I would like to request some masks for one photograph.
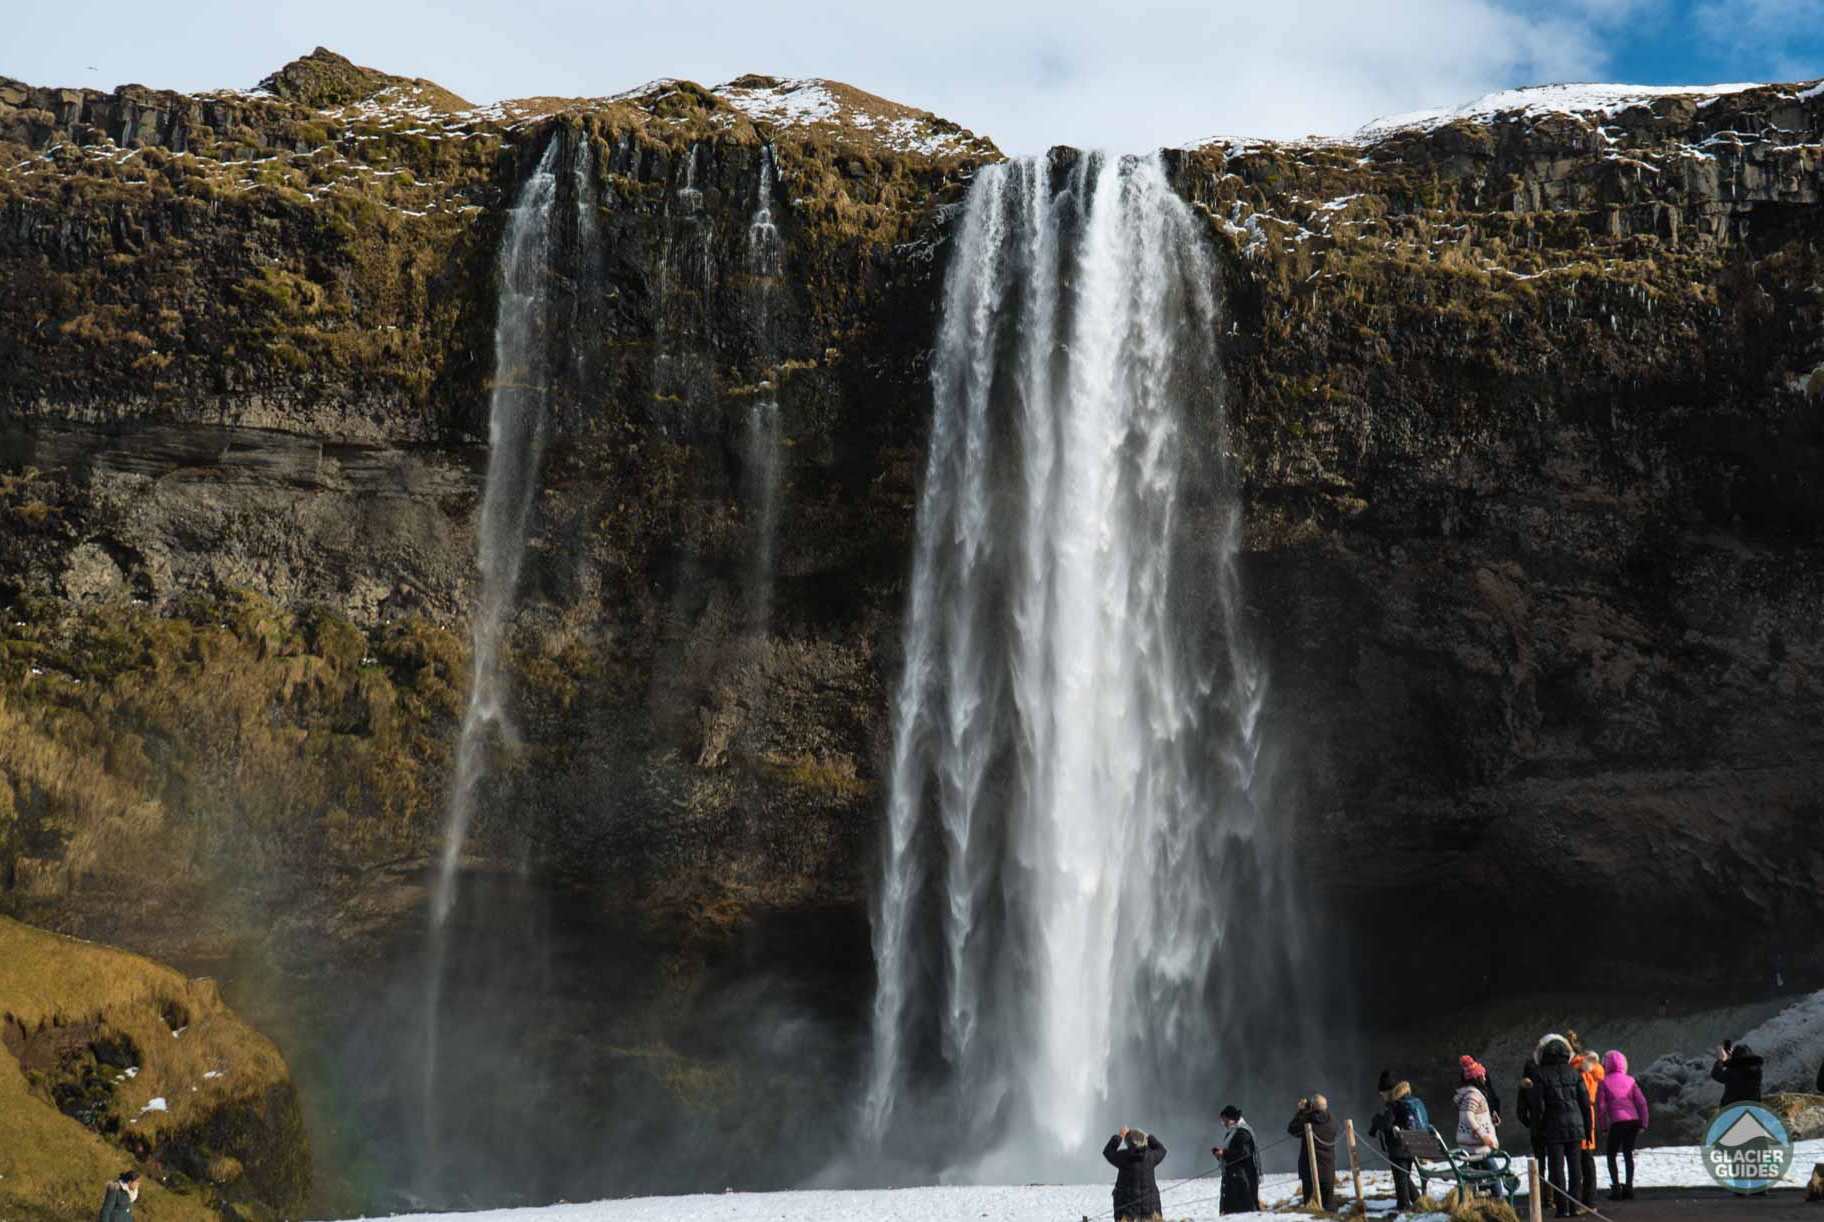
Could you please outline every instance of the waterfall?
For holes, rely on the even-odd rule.
[[[774,330],[773,301],[783,269],[784,247],[771,210],[777,177],[772,145],[762,145],[755,204],[747,234],[747,269],[751,278],[757,354],[763,382],[749,403],[743,450],[747,502],[752,516],[754,534],[749,599],[749,620],[755,634],[763,636],[769,627],[779,505],[780,416],[775,369],[770,367],[780,357]]]
[[[904,626],[903,668],[893,700],[888,810],[873,935],[878,978],[862,1129],[878,1143],[922,1095],[949,1136],[1019,1151],[1028,1175],[1038,1159],[1080,1155],[1118,1122],[1164,1112],[1212,1126],[1223,1101],[1208,1092],[1249,1075],[1218,1050],[1228,1037],[1270,1038],[1290,990],[1285,954],[1224,936],[1239,917],[1285,904],[1278,839],[1259,802],[1264,671],[1242,628],[1236,479],[1228,456],[1220,373],[1218,275],[1201,223],[1171,188],[1159,160],[1060,155],[983,168],[972,185],[954,235],[932,368],[934,410]]]
[[[553,311],[552,288],[559,275],[559,247],[569,237],[576,267],[592,269],[597,237],[593,184],[593,147],[585,136],[576,138],[570,177],[574,197],[573,234],[559,233],[560,155],[565,139],[553,134],[507,215],[500,247],[494,371],[490,396],[488,458],[477,530],[478,595],[472,616],[469,692],[456,748],[455,772],[432,899],[425,996],[424,1055],[419,1112],[422,1122],[421,1190],[429,1191],[446,1170],[439,1165],[439,1057],[446,978],[451,968],[451,917],[457,901],[463,854],[494,740],[517,741],[508,710],[510,680],[503,667],[502,648],[512,616],[533,512],[551,405],[555,329],[566,319],[574,329],[576,317]],[[583,376],[580,354],[570,361],[575,378]]]
[[[560,140],[551,138],[509,215],[502,240],[493,383],[490,404],[488,461],[478,528],[479,592],[471,623],[471,668],[468,698],[458,740],[455,783],[449,805],[433,907],[433,922],[442,926],[454,904],[460,861],[486,766],[490,735],[497,732],[510,741],[514,735],[506,710],[507,685],[500,666],[500,648],[514,602],[537,485],[537,473],[545,439],[552,219],[557,192],[556,162]]]

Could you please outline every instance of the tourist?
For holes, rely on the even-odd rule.
[[[1518,1093],[1516,1099],[1517,1113],[1521,1124],[1528,1129],[1532,1158],[1543,1176],[1545,1168],[1545,1147],[1543,1126],[1537,1113],[1533,1110],[1532,1101],[1533,1078],[1537,1071],[1537,1064],[1530,1057],[1523,1066]]]
[[[1328,1109],[1327,1100],[1322,1094],[1299,1100],[1297,1112],[1286,1128],[1289,1134],[1299,1139],[1298,1168],[1304,1204],[1319,1202],[1324,1210],[1333,1212],[1336,1206],[1335,1165],[1336,1128],[1334,1119]],[[1316,1150],[1316,1165],[1314,1178],[1305,1138],[1306,1126],[1310,1127]]]
[[[1406,1147],[1401,1134],[1406,1131],[1423,1131],[1430,1127],[1428,1113],[1420,1099],[1412,1094],[1410,1084],[1405,1081],[1394,1082],[1389,1072],[1383,1071],[1379,1085],[1379,1093],[1385,1105],[1370,1123],[1370,1138],[1378,1137],[1392,1167],[1397,1209],[1409,1209],[1416,1201],[1410,1174],[1414,1159]]]
[[[1824,1095],[1824,1063],[1821,1062],[1816,1083],[1816,1090],[1818,1094]]]
[[[1260,1212],[1258,1190],[1261,1172],[1257,1144],[1251,1127],[1238,1107],[1230,1105],[1221,1110],[1220,1116],[1226,1132],[1223,1145],[1212,1149],[1212,1154],[1222,1159],[1223,1169],[1220,1191],[1220,1214],[1232,1214]]]
[[[1498,1127],[1502,1122],[1502,1105],[1500,1097],[1485,1066],[1476,1061],[1474,1057],[1465,1054],[1459,1057],[1460,1072],[1467,1072],[1473,1069],[1479,1076],[1475,1079],[1475,1083],[1486,1099],[1494,1124]]]
[[[1460,1065],[1460,1081],[1455,1096],[1458,1120],[1456,1138],[1458,1144],[1474,1166],[1488,1167],[1490,1156],[1496,1152],[1499,1144],[1489,1103],[1480,1085],[1486,1080],[1486,1072],[1472,1058],[1467,1065]],[[1505,1198],[1504,1184],[1497,1178],[1494,1182],[1494,1195],[1498,1198]]]
[[[139,1194],[140,1174],[135,1170],[129,1169],[107,1185],[100,1211],[99,1222],[132,1222],[133,1208]]]
[[[1589,1101],[1583,1078],[1571,1065],[1571,1049],[1566,1037],[1549,1033],[1537,1045],[1529,1106],[1544,1143],[1547,1159],[1546,1170],[1556,1217],[1570,1217],[1574,1211],[1573,1202],[1583,1202],[1584,1194],[1579,1147],[1584,1137]]]
[[[1149,1222],[1163,1213],[1154,1170],[1167,1154],[1166,1149],[1158,1139],[1138,1129],[1123,1126],[1118,1133],[1110,1138],[1103,1151],[1105,1160],[1117,1169],[1117,1179],[1113,1193],[1113,1216],[1117,1222]]]
[[[1586,1050],[1576,1054],[1575,1067],[1581,1076],[1586,1093],[1584,1137],[1579,1146],[1579,1158],[1582,1182],[1585,1192],[1579,1199],[1587,1206],[1597,1189],[1596,1155],[1599,1147],[1596,1096],[1605,1073],[1599,1057],[1594,1051]]]
[[[1733,1044],[1726,1041],[1717,1051],[1717,1057],[1710,1076],[1725,1087],[1720,1105],[1725,1107],[1738,1102],[1760,1102],[1762,1098],[1762,1081],[1763,1059],[1744,1044]]]
[[[1646,1131],[1649,1118],[1648,1103],[1637,1081],[1629,1074],[1627,1059],[1619,1050],[1610,1050],[1604,1058],[1605,1075],[1598,1088],[1597,1099],[1598,1125],[1607,1132],[1606,1155],[1611,1185],[1610,1200],[1634,1199],[1635,1147],[1639,1135]],[[1622,1155],[1627,1171],[1625,1186],[1618,1175],[1617,1153]]]

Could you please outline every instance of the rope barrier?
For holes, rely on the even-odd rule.
[[[1578,1200],[1570,1195],[1567,1191],[1550,1182],[1543,1172],[1539,1177],[1540,1186],[1558,1193],[1579,1210],[1604,1222],[1615,1222],[1594,1207]],[[1386,1154],[1372,1145],[1366,1145],[1367,1151],[1392,1167],[1396,1175],[1403,1172],[1413,1179],[1413,1173],[1397,1164]],[[1520,1157],[1531,1159],[1531,1154]]]
[[[1161,1200],[1170,1193],[1206,1179],[1210,1176],[1226,1169],[1226,1162],[1221,1162],[1212,1167],[1193,1175],[1172,1182],[1169,1187],[1159,1188],[1159,1194]],[[1263,1145],[1257,1143],[1254,1156],[1258,1175],[1259,1167],[1259,1156],[1263,1151],[1273,1149],[1301,1139],[1293,1137],[1287,1137],[1277,1141]],[[1123,1205],[1132,1205],[1137,1197],[1121,1203]],[[1119,1216],[1119,1205],[1114,1212]],[[1184,1204],[1196,1203],[1192,1201],[1179,1203]],[[1196,1200],[1213,1199],[1215,1198],[1199,1198]]]
[[[1593,1206],[1578,1200],[1564,1189],[1554,1184],[1543,1173],[1538,1177],[1541,1187],[1560,1195],[1577,1210],[1602,1222],[1616,1222]],[[1226,1162],[1172,1182],[1158,1191],[1161,1201],[1171,1193],[1205,1180],[1210,1176],[1226,1169]],[[1358,1144],[1358,1150],[1365,1150],[1386,1164],[1395,1175],[1406,1174],[1411,1184],[1417,1180],[1416,1173],[1398,1163],[1371,1142]],[[1302,1144],[1303,1136],[1289,1136],[1269,1143],[1256,1144],[1254,1159],[1258,1174],[1262,1174],[1259,1165],[1259,1156],[1266,1151],[1297,1142]],[[1183,1209],[1220,1200],[1221,1193],[1174,1202],[1177,1209]],[[1313,1136],[1313,1141],[1323,1149],[1336,1149],[1336,1141],[1326,1142]],[[1118,1217],[1121,1209],[1118,1205],[1114,1212]],[[1121,1204],[1132,1204],[1137,1197]],[[1519,1157],[1531,1159],[1530,1154]]]

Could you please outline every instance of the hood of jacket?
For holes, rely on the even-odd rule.
[[[1548,1034],[1540,1040],[1535,1050],[1535,1061],[1539,1066],[1568,1064],[1571,1057],[1571,1050],[1569,1042],[1564,1036],[1557,1034]]]
[[[1627,1074],[1629,1070],[1628,1062],[1626,1056],[1618,1050],[1611,1050],[1603,1058],[1603,1068],[1607,1074]]]
[[[1746,1069],[1752,1069],[1761,1067],[1764,1059],[1745,1045],[1737,1045],[1732,1049],[1729,1059],[1724,1063],[1729,1068],[1739,1067]]]

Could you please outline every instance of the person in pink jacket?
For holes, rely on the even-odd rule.
[[[1636,1079],[1629,1074],[1627,1058],[1620,1051],[1610,1050],[1603,1061],[1605,1073],[1596,1090],[1596,1108],[1599,1127],[1607,1131],[1606,1152],[1611,1183],[1610,1200],[1625,1200],[1634,1198],[1635,1148],[1638,1137],[1646,1130],[1649,1118],[1648,1103]],[[1626,1184],[1622,1184],[1618,1172],[1617,1158],[1618,1152],[1626,1161]]]

